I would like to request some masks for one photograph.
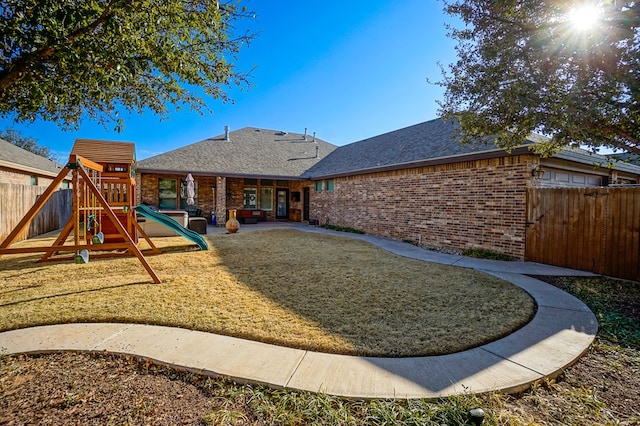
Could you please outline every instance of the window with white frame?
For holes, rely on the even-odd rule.
[[[244,209],[257,209],[257,188],[244,188],[244,200],[243,205]]]

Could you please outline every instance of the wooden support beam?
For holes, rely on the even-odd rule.
[[[97,199],[99,204],[105,209],[105,211],[122,237],[129,243],[129,251],[138,258],[141,263],[156,284],[162,283],[159,278],[135,243],[130,235],[121,223],[113,210],[107,202],[100,191],[96,187],[85,170],[79,166],[78,171],[82,177],[86,180],[86,184],[89,189]],[[131,209],[128,214],[132,214]]]
[[[82,166],[99,172],[103,172],[104,168],[103,166],[77,154],[71,154],[69,158],[69,164],[70,168]]]
[[[57,238],[54,242],[52,246],[62,246],[68,237],[71,231],[75,225],[75,215],[72,214],[67,222],[65,226]],[[43,256],[39,261],[45,261],[56,252],[46,252]]]
[[[15,241],[20,233],[28,226],[45,203],[48,201],[59,185],[69,173],[69,169],[63,168],[58,175],[44,192],[38,199],[12,231],[4,240],[0,245],[0,248],[7,248]]]
[[[146,242],[150,245],[151,249],[151,254],[160,254],[161,252],[153,243],[150,238],[142,228],[139,223],[135,220],[135,222],[134,220],[135,226],[138,231],[142,236]],[[133,219],[137,219],[135,217],[135,215]]]
[[[93,244],[71,245],[54,245],[47,247],[30,247],[8,248],[0,249],[0,254],[32,253],[41,253],[43,252],[51,254],[58,252],[67,252],[84,250],[97,251],[105,251],[122,249],[127,251],[130,247],[129,243],[105,243],[103,244]]]

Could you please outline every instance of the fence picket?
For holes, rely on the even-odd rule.
[[[0,183],[0,242],[5,239],[33,205],[41,194],[48,188],[46,187],[4,183]],[[28,228],[19,235],[17,241],[22,240],[61,228],[71,216],[72,204],[72,191],[68,189],[56,191],[35,217]]]
[[[526,260],[572,268],[586,270],[605,275],[640,281],[640,187],[608,187],[606,188],[529,188],[527,195],[527,215]]]

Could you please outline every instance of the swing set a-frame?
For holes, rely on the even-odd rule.
[[[133,206],[135,195],[135,151],[133,143],[78,139],[75,143],[66,165],[22,219],[0,245],[0,255],[19,253],[44,253],[40,261],[74,260],[78,263],[87,263],[90,256],[94,258],[136,256],[156,284],[161,282],[138,246],[138,235],[142,236],[151,248],[145,251],[148,255],[161,253],[137,222],[136,212]],[[56,190],[70,173],[72,177],[73,199],[72,214],[53,245],[45,247],[10,247],[22,232],[31,222]],[[72,234],[73,238],[71,245],[66,242]],[[60,256],[61,253],[74,253],[70,256]]]

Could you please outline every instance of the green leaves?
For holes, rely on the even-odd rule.
[[[445,12],[463,20],[464,28],[450,28],[449,36],[457,41],[458,60],[443,72],[443,79],[439,84],[446,89],[444,100],[440,104],[440,112],[447,117],[457,117],[462,127],[464,140],[468,142],[483,136],[500,135],[496,142],[503,149],[519,145],[532,131],[551,137],[549,141],[538,149],[546,153],[552,153],[565,146],[584,144],[593,148],[601,146],[617,147],[640,154],[640,95],[638,81],[640,74],[640,4],[636,2],[608,3],[602,7],[600,20],[589,32],[579,31],[568,20],[572,2],[510,0],[501,2],[476,0],[445,3]]]
[[[226,85],[248,86],[248,77],[232,65],[241,47],[252,40],[252,34],[235,34],[233,23],[251,16],[249,12],[239,10],[239,2],[231,1],[221,4],[214,0],[43,0],[0,0],[0,114],[15,113],[19,121],[40,118],[53,121],[65,128],[76,128],[84,114],[104,124],[114,122],[119,126],[117,111],[122,108],[130,112],[141,112],[147,108],[161,115],[168,115],[168,105],[185,106],[201,112],[207,109],[202,99],[195,94],[198,87],[213,98],[227,100]]]

